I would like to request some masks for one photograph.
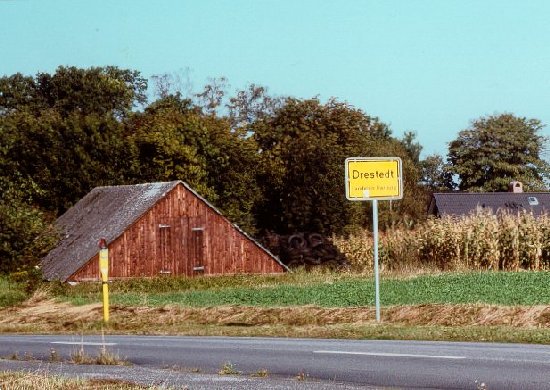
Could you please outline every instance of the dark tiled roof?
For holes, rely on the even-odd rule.
[[[505,210],[509,212],[526,211],[532,211],[534,215],[539,215],[550,212],[550,192],[512,193],[514,192],[494,192],[490,193],[434,193],[432,199],[428,213],[435,215],[466,215],[473,212],[478,208],[489,210],[496,212]]]

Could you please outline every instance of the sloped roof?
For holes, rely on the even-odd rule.
[[[520,193],[506,192],[476,193],[453,193],[434,193],[430,205],[428,213],[434,215],[466,215],[473,212],[478,208],[489,210],[493,212],[504,211],[512,212],[525,211],[533,212],[534,215],[540,215],[550,212],[550,192],[524,192]]]
[[[222,215],[219,211],[182,181],[173,181],[130,185],[96,187],[64,214],[57,219],[56,224],[62,233],[62,238],[57,247],[42,259],[41,266],[44,277],[48,280],[58,280],[65,281],[98,253],[98,242],[101,238],[105,238],[107,242],[112,242],[120,236],[135,222],[169,192],[180,184],[190,191],[215,212]],[[282,265],[282,263],[267,250],[237,226],[233,226]]]

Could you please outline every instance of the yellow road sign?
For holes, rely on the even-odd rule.
[[[386,200],[401,199],[403,196],[402,171],[402,160],[398,157],[350,157],[345,160],[346,196],[348,200]]]

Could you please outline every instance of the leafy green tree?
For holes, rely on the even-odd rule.
[[[36,205],[47,212],[61,213],[97,185],[118,184],[125,182],[132,164],[131,149],[125,146],[125,129],[121,120],[128,115],[133,107],[145,102],[146,81],[139,76],[139,72],[110,67],[81,69],[73,67],[59,67],[53,75],[41,73],[34,77],[26,77],[19,74],[0,78],[0,130],[2,134],[2,148],[5,162],[14,165],[14,169],[5,172],[8,179],[13,171],[36,184],[42,190],[33,198]]]
[[[33,77],[25,76],[19,73],[9,76],[0,77],[0,116],[4,116],[18,110],[32,106],[39,108],[43,106],[42,101],[39,97],[39,92],[37,89],[36,83]]]
[[[2,189],[0,193],[0,273],[10,273],[17,272],[34,273],[34,268],[40,260],[57,242],[58,235],[51,223],[51,217],[32,204],[32,196],[40,190],[31,180],[24,179],[12,171],[12,177],[8,177],[4,174],[0,175],[0,185]],[[5,168],[5,164],[0,160],[0,167]]]
[[[137,172],[134,173],[137,181],[159,181],[182,180],[186,181],[202,195],[212,201],[216,196],[215,192],[206,182],[207,173],[206,168],[207,163],[204,155],[199,152],[199,144],[204,143],[208,129],[202,125],[200,120],[201,114],[192,104],[189,100],[183,100],[176,96],[170,95],[153,103],[142,112],[134,115],[128,125],[131,131],[130,142],[135,148],[137,152]]]
[[[146,83],[137,72],[110,67],[83,69],[72,67],[59,67],[54,74],[39,73],[34,77],[17,74],[0,78],[0,194],[0,272],[29,271],[56,241],[56,235],[50,222],[95,186],[125,182],[132,160],[124,141],[125,129],[121,121],[135,105],[144,103]]]
[[[139,72],[110,66],[104,67],[92,67],[87,69],[59,66],[54,74],[39,73],[34,77],[17,74],[0,78],[0,115],[15,111],[25,110],[35,112],[44,109],[52,109],[64,116],[77,113],[81,115],[95,114],[99,115],[112,114],[119,118],[128,114],[134,107],[146,103],[147,80],[141,77]]]
[[[14,165],[14,170],[6,171],[6,175],[11,176],[14,172],[33,181],[41,190],[33,197],[36,204],[44,210],[56,213],[61,213],[97,185],[105,185],[124,182],[131,165],[130,151],[124,145],[124,126],[113,117],[93,115],[82,116],[77,114],[72,114],[65,118],[52,109],[44,109],[37,115],[21,111],[0,119],[0,127],[4,138],[11,141],[3,143],[4,159]]]
[[[219,108],[223,106],[223,102],[227,93],[227,89],[229,86],[227,78],[223,77],[217,78],[210,78],[208,83],[205,85],[200,93],[195,94],[196,101],[198,106],[202,107],[203,111],[211,115],[216,115]]]
[[[419,163],[420,159],[420,155],[422,150],[422,146],[420,144],[416,139],[417,135],[414,131],[406,131],[401,141],[409,156],[414,163]]]
[[[266,87],[261,86],[254,84],[250,84],[246,89],[238,91],[235,96],[231,97],[227,106],[229,113],[229,117],[233,129],[243,129],[248,130],[249,126],[255,122],[268,116],[272,116],[277,109],[281,107],[284,101],[282,98],[270,96],[267,91]]]
[[[355,156],[399,156],[404,159],[407,170],[405,187],[407,192],[416,187],[417,173],[411,174],[415,168],[401,142],[391,137],[391,132],[386,125],[347,104],[332,99],[323,105],[316,99],[304,100],[289,98],[274,114],[255,122],[251,128],[258,145],[260,157],[259,182],[263,195],[262,201],[255,208],[260,228],[274,230],[278,232],[313,231],[329,234],[340,233],[353,226],[366,226],[370,220],[368,202],[350,202],[344,197],[344,158]],[[391,211],[402,215],[408,213],[403,207],[404,202],[393,202]]]
[[[453,190],[454,186],[452,175],[449,170],[442,156],[435,154],[426,157],[424,160],[420,161],[421,172],[421,182],[429,191],[434,192]]]
[[[207,183],[215,190],[217,197],[215,204],[231,220],[237,223],[251,234],[257,232],[253,212],[253,208],[263,196],[257,185],[257,172],[259,161],[255,140],[243,131],[231,129],[229,118],[222,118],[204,117],[203,121],[208,130],[208,139],[205,147],[199,150],[207,159]]]
[[[255,231],[254,220],[251,210],[259,194],[256,183],[257,149],[254,140],[246,135],[244,131],[232,130],[228,119],[214,115],[209,110],[205,114],[202,108],[176,94],[167,96],[154,102],[142,113],[136,114],[129,123],[132,135],[129,137],[137,152],[136,181],[184,180],[208,200],[221,209],[227,217],[249,231]]]
[[[56,72],[52,75],[45,73],[39,73],[35,78],[40,95],[46,102],[47,106],[62,114],[73,114],[77,112],[82,115],[97,114],[97,115],[112,114],[119,118],[126,115],[136,106],[146,103],[147,80],[141,77],[139,72],[110,66],[104,67],[93,67],[86,69],[62,66],[57,68]]]
[[[458,186],[459,190],[480,191],[506,191],[510,181],[515,180],[522,181],[527,190],[539,190],[546,189],[544,181],[549,178],[549,166],[540,156],[547,142],[546,138],[539,134],[543,126],[539,120],[517,117],[511,114],[503,114],[496,116],[483,117],[473,122],[470,128],[460,131],[458,137],[449,144],[448,163],[450,172],[458,176],[459,180]]]

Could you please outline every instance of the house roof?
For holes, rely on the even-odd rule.
[[[509,192],[473,193],[434,193],[429,207],[428,214],[437,215],[466,215],[471,213],[480,208],[496,212],[505,210],[510,212],[527,211],[533,212],[534,215],[540,215],[550,212],[550,192],[523,192],[519,193]]]
[[[120,236],[135,222],[169,192],[180,184],[195,195],[217,214],[222,215],[218,210],[182,181],[172,181],[130,185],[96,187],[60,217],[56,220],[56,226],[60,229],[62,237],[57,247],[42,259],[41,266],[44,277],[48,280],[60,280],[65,281],[76,272],[98,253],[98,242],[101,238],[105,238],[107,242],[112,242]],[[237,226],[233,226],[282,265],[282,263],[267,250]]]

